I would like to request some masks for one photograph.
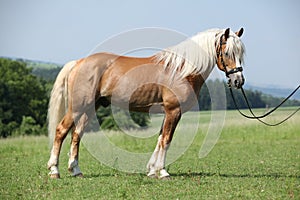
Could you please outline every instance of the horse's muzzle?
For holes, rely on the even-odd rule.
[[[244,85],[245,79],[242,73],[240,72],[236,72],[238,73],[231,74],[230,73],[228,82],[229,86],[235,87],[235,88],[239,89]]]

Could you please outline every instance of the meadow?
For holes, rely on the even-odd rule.
[[[285,123],[276,127],[267,127],[255,121],[242,118],[236,111],[227,111],[224,125],[220,137],[211,152],[205,157],[200,159],[198,154],[208,128],[210,117],[210,112],[200,112],[200,124],[196,134],[188,148],[179,159],[170,164],[167,168],[172,177],[170,181],[146,178],[146,172],[135,173],[123,172],[104,165],[92,156],[85,145],[81,145],[80,166],[86,178],[75,178],[70,176],[67,170],[68,154],[70,137],[67,138],[63,147],[60,160],[61,179],[57,180],[49,179],[46,166],[49,156],[49,139],[43,136],[35,137],[21,137],[4,139],[0,139],[0,199],[300,199],[300,112]],[[155,146],[157,134],[148,138],[132,140],[129,136],[116,132],[110,132],[106,134],[114,144],[129,151],[151,151]],[[189,133],[191,124],[197,123],[199,113],[191,112],[184,115],[183,127],[176,132],[176,136]],[[275,122],[283,118],[291,109],[282,109],[267,119],[270,122]],[[162,116],[152,117],[153,124],[160,123]],[[258,113],[263,113],[265,110],[254,110]]]

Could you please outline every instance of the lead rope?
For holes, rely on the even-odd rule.
[[[247,97],[243,88],[243,86],[241,89],[244,99],[250,112],[252,116],[249,116],[240,111],[240,110],[237,105],[235,98],[233,94],[232,89],[233,88],[229,87],[231,96],[232,96],[233,101],[236,108],[241,115],[249,119],[255,119],[264,124],[268,126],[277,126],[283,123],[289,119],[296,113],[300,110],[300,107],[298,108],[292,113],[280,122],[273,124],[268,123],[260,119],[269,115],[275,111],[276,110],[292,96],[300,87],[300,84],[294,91],[279,104],[271,110],[263,115],[257,116],[254,113],[251,108]]]

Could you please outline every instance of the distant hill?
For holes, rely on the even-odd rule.
[[[33,60],[26,59],[20,58],[3,57],[0,57],[1,58],[5,58],[11,60],[18,61],[26,63],[27,67],[34,69],[38,69],[36,68],[43,69],[51,69],[59,67],[60,68],[63,66],[60,64],[49,62]]]
[[[63,66],[60,64],[52,63],[48,62],[38,61],[27,60],[23,60],[27,65],[29,67],[33,69],[33,70],[38,69],[47,69],[60,68]]]
[[[48,62],[37,61],[27,60],[23,60],[27,65],[28,67],[33,69],[32,72],[35,75],[44,79],[48,81],[54,81],[57,75],[61,69],[62,67],[62,65]]]
[[[270,95],[276,97],[286,97],[298,86],[295,86],[295,88],[284,88],[277,86],[279,87],[273,86],[257,86],[250,84],[249,84],[245,86],[245,89],[261,91],[262,93]],[[297,91],[291,98],[291,99],[295,99],[300,100],[300,91]]]

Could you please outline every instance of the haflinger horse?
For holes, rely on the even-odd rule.
[[[48,113],[49,123],[48,127],[49,135],[54,140],[48,165],[50,178],[60,178],[58,163],[62,144],[69,131],[72,131],[68,168],[73,176],[84,177],[78,165],[79,145],[85,128],[93,111],[101,106],[107,106],[111,104],[117,104],[117,106],[128,108],[132,111],[148,112],[152,106],[160,106],[161,110],[165,115],[155,149],[147,165],[148,177],[169,178],[170,176],[165,167],[166,154],[171,142],[176,127],[183,113],[189,110],[198,99],[200,89],[215,65],[226,74],[232,87],[241,88],[244,83],[241,64],[243,63],[244,47],[240,37],[243,33],[243,28],[234,33],[229,29],[213,29],[201,32],[177,45],[165,49],[152,56],[143,58],[122,56],[110,53],[96,53],[85,58],[67,63],[59,73],[52,89]]]

